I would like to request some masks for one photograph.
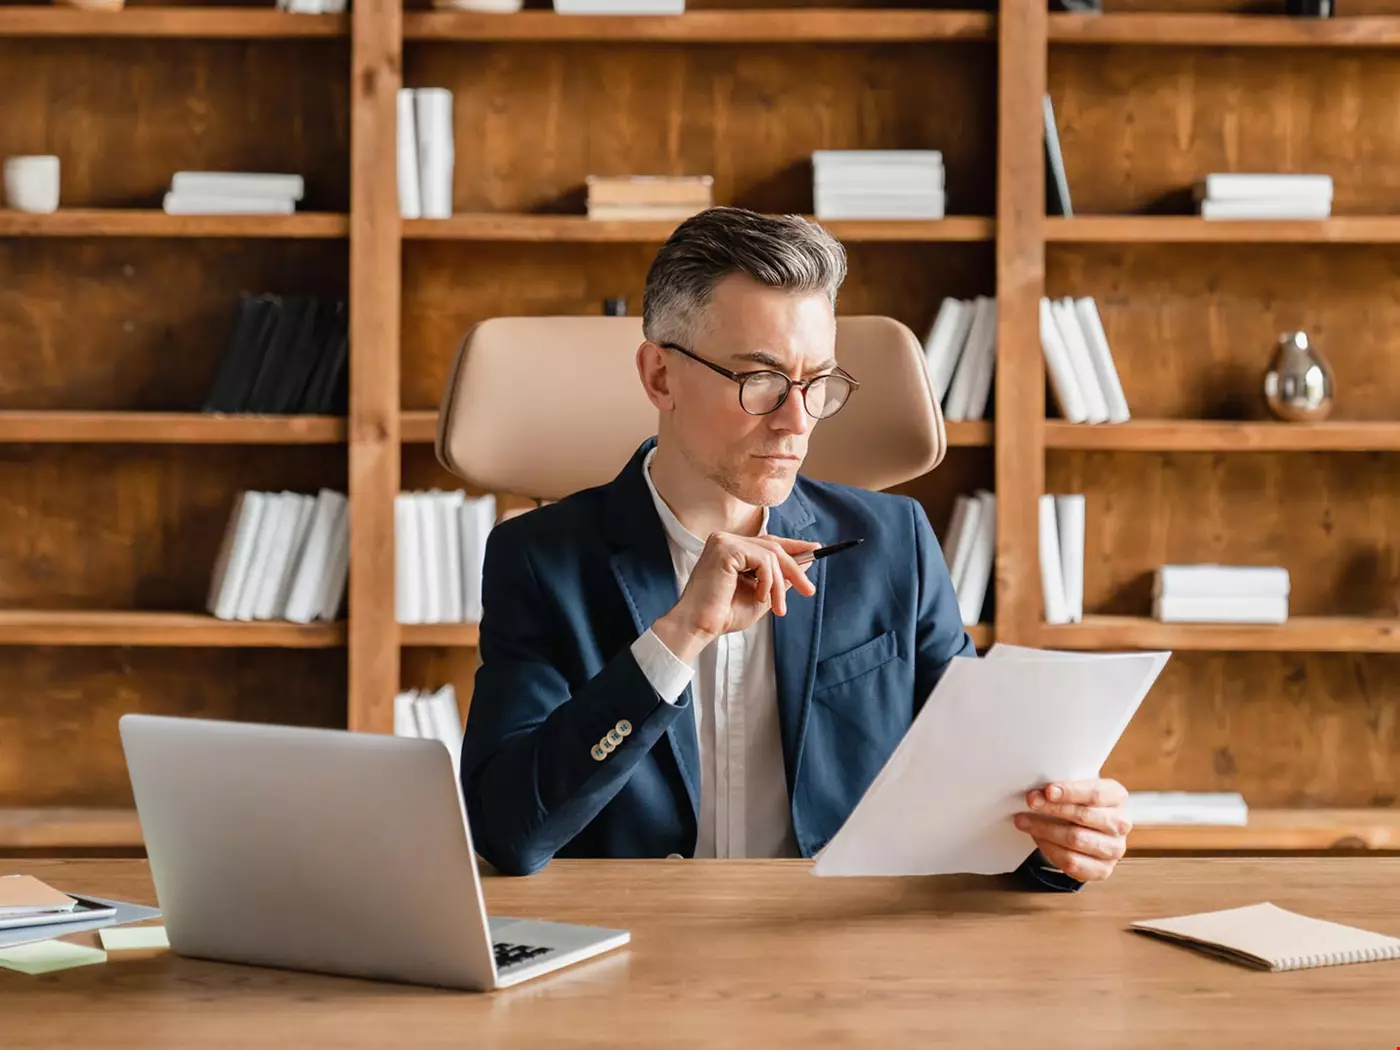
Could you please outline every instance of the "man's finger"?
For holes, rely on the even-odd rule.
[[[776,542],[785,551],[790,554],[799,554],[818,549],[823,545],[819,542],[809,541],[771,535],[760,538]]]
[[[1045,787],[1043,792],[1047,801],[1054,803],[1075,803],[1092,806],[1117,806],[1127,801],[1128,793],[1121,783],[1111,779],[1091,779],[1089,780],[1052,782]]]
[[[1126,836],[1132,829],[1131,821],[1122,807],[1104,807],[1088,806],[1076,803],[1042,803],[1034,806],[1034,813],[1094,829],[1115,836]]]
[[[772,552],[777,561],[781,577],[790,581],[798,589],[799,593],[809,596],[815,594],[815,586],[806,574],[806,566],[798,564],[783,545],[783,541],[773,537],[760,537],[759,541]],[[807,549],[815,548],[820,544],[809,544]],[[799,541],[807,545],[809,541]]]
[[[1076,853],[1054,843],[1037,841],[1037,846],[1048,861],[1069,876],[1083,882],[1107,880],[1114,867],[1110,862],[1099,860]]]
[[[1017,814],[1015,824],[1018,829],[1027,832],[1039,843],[1046,842],[1058,845],[1072,852],[1103,860],[1116,861],[1122,857],[1125,847],[1122,839],[1085,827],[1064,823],[1055,819],[1033,814]]]

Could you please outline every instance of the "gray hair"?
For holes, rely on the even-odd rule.
[[[643,300],[644,334],[649,341],[688,345],[695,337],[696,327],[718,281],[738,272],[760,284],[798,294],[824,293],[834,309],[838,290],[846,275],[845,248],[821,226],[798,215],[770,216],[739,208],[714,206],[684,221],[659,250],[647,274]]]

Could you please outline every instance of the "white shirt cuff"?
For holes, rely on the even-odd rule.
[[[694,668],[680,660],[652,630],[648,629],[631,645],[631,650],[645,677],[663,701],[674,705],[694,677]]]

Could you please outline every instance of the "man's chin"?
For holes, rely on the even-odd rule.
[[[796,470],[782,469],[744,478],[741,486],[742,490],[732,494],[753,506],[776,506],[782,503],[788,498],[796,479]]]

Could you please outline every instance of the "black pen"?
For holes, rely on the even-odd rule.
[[[794,555],[794,560],[800,565],[809,563],[829,556],[851,548],[864,541],[858,538],[845,540],[808,552]],[[746,577],[752,580],[757,578],[756,569],[747,569],[740,572],[740,576]]]

